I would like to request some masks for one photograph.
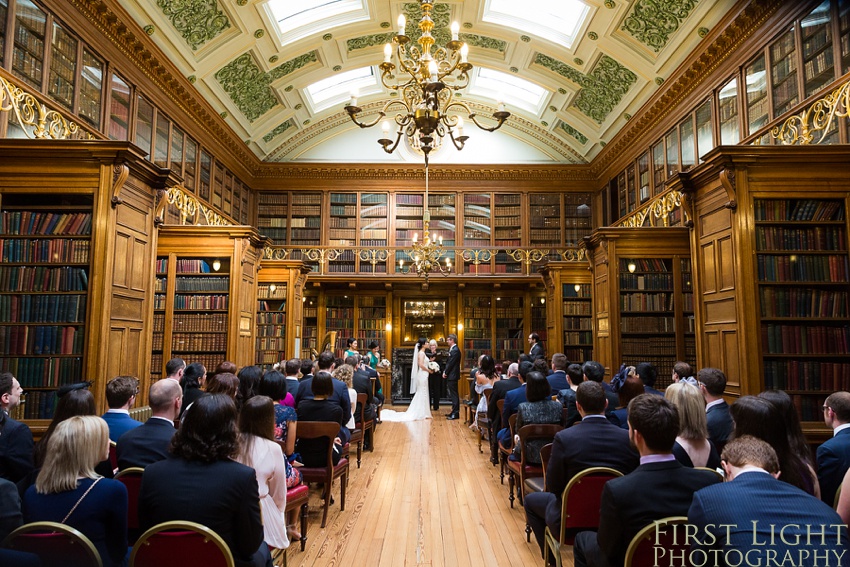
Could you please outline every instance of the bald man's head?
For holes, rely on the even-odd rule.
[[[164,417],[173,420],[176,416],[180,408],[180,404],[174,401],[182,397],[182,391],[178,383],[173,380],[161,380],[154,383],[151,387],[149,393],[149,404],[152,410],[152,414],[159,417]]]

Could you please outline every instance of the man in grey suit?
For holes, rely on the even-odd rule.
[[[452,404],[451,411],[446,417],[450,420],[455,420],[459,419],[459,404],[458,383],[460,376],[460,372],[461,354],[457,345],[457,335],[451,334],[446,338],[449,345],[449,352],[445,369],[443,373],[443,378],[447,380],[447,389]]]

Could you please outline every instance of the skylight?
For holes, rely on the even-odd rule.
[[[545,104],[549,91],[542,87],[513,75],[486,68],[478,67],[469,89],[469,94],[491,98],[498,102],[506,102],[529,111],[538,116]]]
[[[589,12],[589,7],[580,0],[524,0],[520,2],[516,0],[486,0],[483,20],[489,22],[514,28],[521,31],[544,38],[569,48],[571,47],[576,35]]]
[[[366,0],[270,0],[266,5],[272,19],[277,22],[283,45],[340,25],[364,20],[369,18],[368,6]]]
[[[357,92],[359,96],[381,92],[373,67],[369,66],[337,74],[309,85],[305,90],[306,98],[314,113],[348,102],[352,92]]]

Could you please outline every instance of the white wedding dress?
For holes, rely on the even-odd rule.
[[[415,349],[411,374],[410,391],[415,394],[406,412],[399,412],[391,410],[381,410],[381,420],[391,422],[403,422],[423,420],[432,418],[429,400],[429,372],[422,369],[420,365],[427,365],[427,358],[417,345]]]

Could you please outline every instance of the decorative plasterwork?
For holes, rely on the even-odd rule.
[[[561,120],[560,119],[557,126],[566,133],[577,140],[583,145],[588,142],[588,138],[569,124]]]
[[[394,32],[389,32],[385,33],[375,34],[353,38],[346,41],[346,47],[348,52],[384,44],[391,42],[397,33]]]
[[[602,123],[608,115],[619,103],[625,94],[637,80],[637,76],[628,69],[607,55],[602,55],[588,76],[582,73],[563,62],[538,52],[533,62],[542,66],[574,82],[582,88],[573,103],[578,110],[598,123]]]
[[[466,33],[461,33],[459,36],[459,40],[467,43],[470,47],[474,47],[490,49],[503,53],[507,50],[507,42],[502,40],[495,39],[490,37]]]
[[[226,15],[219,9],[217,0],[157,0],[157,4],[161,9],[163,13],[186,41],[192,50],[196,50],[206,42],[212,40],[224,30],[230,27],[230,22]]]
[[[692,12],[698,0],[638,0],[633,6],[631,11],[624,21],[622,28],[638,40],[658,52],[667,44],[670,38],[679,28],[681,24]]]
[[[580,181],[593,183],[597,180],[589,172],[589,168],[585,167],[566,168],[562,166],[529,167],[517,166],[498,168],[483,166],[443,167],[432,165],[429,168],[429,179],[440,181],[459,181],[457,180],[537,182],[557,183],[571,181]],[[257,179],[273,180],[288,179],[362,180],[403,181],[409,180],[424,181],[424,172],[421,166],[413,167],[372,167],[360,165],[342,166],[300,165],[289,164],[264,164],[254,173]]]
[[[298,70],[310,63],[318,61],[318,53],[314,50],[289,60],[271,70],[268,74],[271,81],[274,81]]]
[[[279,135],[285,132],[289,129],[295,125],[292,119],[291,119],[279,125],[263,137],[263,141],[267,143]]]

